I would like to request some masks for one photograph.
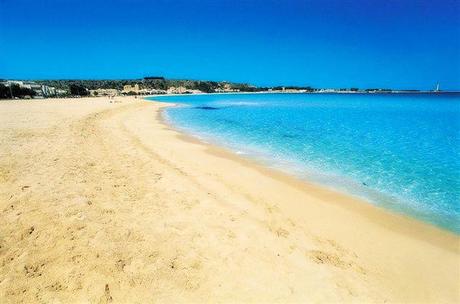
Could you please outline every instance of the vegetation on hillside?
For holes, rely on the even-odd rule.
[[[147,77],[143,79],[99,80],[36,80],[35,82],[45,85],[68,91],[73,95],[84,95],[86,90],[105,89],[113,89],[122,90],[125,85],[133,85],[138,84],[140,88],[151,90],[167,90],[173,87],[184,87],[189,90],[198,90],[209,93],[224,89],[224,88],[246,92],[260,91],[260,88],[247,84],[241,83],[221,82],[211,81],[189,80],[184,80],[166,79],[159,77]],[[77,91],[84,94],[75,94]]]
[[[36,95],[35,91],[31,89],[20,87],[20,86],[16,84],[11,86],[11,88],[2,84],[0,84],[0,99],[4,99],[11,98],[11,94],[14,97],[23,98],[27,96],[28,96],[32,97]]]

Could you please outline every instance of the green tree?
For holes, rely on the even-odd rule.
[[[85,96],[89,95],[89,91],[83,86],[78,84],[72,84],[71,83],[70,88],[71,95],[84,96]]]
[[[17,84],[16,84],[11,87],[11,90],[14,97],[18,97],[31,96],[31,97],[36,95],[36,93],[34,90],[22,87]]]
[[[2,84],[0,84],[0,99],[12,98],[11,97],[9,87]]]

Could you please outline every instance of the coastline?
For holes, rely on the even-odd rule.
[[[231,150],[217,144],[205,142],[194,136],[177,129],[172,124],[165,119],[164,112],[167,107],[181,106],[177,103],[168,103],[151,99],[147,102],[153,102],[162,104],[158,113],[157,119],[167,128],[171,131],[177,133],[175,136],[179,139],[190,143],[204,146],[209,154],[236,162],[241,165],[257,171],[264,175],[279,181],[307,193],[313,193],[320,200],[326,201],[339,207],[352,210],[382,226],[394,230],[399,233],[407,233],[412,237],[416,237],[424,235],[429,242],[433,242],[439,246],[448,246],[444,248],[460,253],[460,236],[453,232],[409,216],[371,203],[364,198],[360,197],[334,189],[309,180],[299,178],[284,171],[266,166],[255,159],[241,156]],[[446,234],[448,239],[451,237],[458,238],[459,244],[440,241],[437,234],[441,235]],[[396,227],[388,225],[388,221],[396,223]],[[399,225],[398,221],[407,222]],[[408,229],[407,223],[412,228]],[[414,231],[420,231],[415,234]]]
[[[7,186],[0,193],[0,213],[4,224],[0,229],[0,297],[8,302],[49,301],[132,302],[136,301],[183,302],[199,301],[240,302],[429,302],[446,303],[459,301],[460,249],[458,236],[421,222],[383,210],[358,199],[307,183],[240,157],[222,148],[200,142],[173,129],[162,121],[160,112],[167,104],[118,96],[119,103],[109,103],[108,98],[65,100],[16,101],[0,103],[2,116],[0,162],[2,183]]]
[[[301,130],[301,126],[288,127],[290,122],[284,122],[285,127],[279,130],[275,127],[271,129],[276,136],[270,137],[271,146],[264,144],[263,132],[253,131],[259,129],[254,121],[251,125],[238,118],[239,112],[233,113],[225,107],[234,106],[233,101],[238,98],[237,105],[246,101],[253,102],[252,98],[239,98],[233,93],[223,97],[205,96],[195,99],[186,95],[177,95],[172,98],[160,96],[156,99],[152,96],[145,99],[163,102],[180,107],[185,106],[185,109],[171,109],[164,112],[164,120],[172,128],[184,134],[188,134],[204,143],[221,147],[244,158],[250,159],[265,167],[284,172],[291,176],[322,187],[351,196],[380,208],[409,217],[451,232],[460,236],[460,226],[458,226],[458,211],[446,212],[437,206],[445,204],[455,206],[457,187],[436,187],[436,181],[443,180],[446,185],[456,168],[449,168],[438,174],[441,178],[432,174],[430,178],[420,173],[425,171],[428,176],[432,171],[425,168],[435,168],[450,156],[440,157],[443,153],[437,152],[440,159],[433,163],[428,158],[424,162],[414,163],[407,162],[398,168],[389,162],[388,167],[373,165],[390,161],[386,155],[399,152],[390,150],[394,147],[386,147],[390,152],[377,148],[368,147],[358,153],[359,148],[355,149],[343,144],[340,138],[326,135],[317,139],[311,138],[299,142],[300,135],[298,131],[295,135],[285,139],[284,134],[296,133],[289,130]],[[373,137],[385,142],[378,125],[374,125]],[[203,110],[224,108],[224,111],[195,112],[193,108],[200,108],[204,104]],[[321,143],[328,141],[337,148],[329,152]],[[349,158],[339,155],[341,150],[354,151]],[[363,163],[371,154],[375,159],[369,166]],[[324,131],[332,134],[341,134],[341,129]],[[424,151],[424,149],[419,149],[407,154],[415,158],[418,151]],[[328,152],[310,156],[315,149]],[[309,128],[320,129],[323,124],[319,122]],[[358,132],[354,132],[365,139],[367,135]],[[419,172],[417,176],[411,176],[408,172]],[[309,151],[303,155],[300,146]],[[294,97],[308,98],[300,96],[285,97],[287,101]],[[208,126],[213,126],[222,131],[217,132]],[[442,193],[439,197],[434,197],[431,193]],[[280,102],[283,97],[276,97],[275,102]],[[263,101],[253,94],[256,102]],[[267,114],[259,115],[267,120]],[[244,124],[253,130],[242,128]],[[290,150],[289,145],[298,148]],[[402,160],[407,156],[399,154]],[[267,95],[267,105],[271,97]],[[325,160],[323,165],[318,159]],[[225,126],[225,122],[234,120]],[[330,161],[332,155],[338,155]],[[209,121],[203,124],[200,120]],[[402,125],[402,130],[408,130]],[[315,134],[321,134],[319,129]],[[253,138],[252,142],[246,139]],[[222,124],[218,121],[220,116]],[[361,124],[359,119],[356,124]],[[354,128],[348,124],[348,128]],[[312,158],[311,163],[308,157]]]

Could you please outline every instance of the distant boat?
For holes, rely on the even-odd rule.
[[[434,92],[440,92],[440,86],[438,82],[436,85],[436,90],[435,88]]]

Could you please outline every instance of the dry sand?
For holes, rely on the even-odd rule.
[[[162,123],[159,112],[164,105],[128,98],[117,98],[121,103],[109,103],[108,98],[26,101],[0,101],[0,303],[35,302],[89,302],[94,303],[123,302],[395,302],[460,303],[460,237],[430,226],[377,208],[354,198],[301,182],[239,158],[223,150],[185,138]]]

